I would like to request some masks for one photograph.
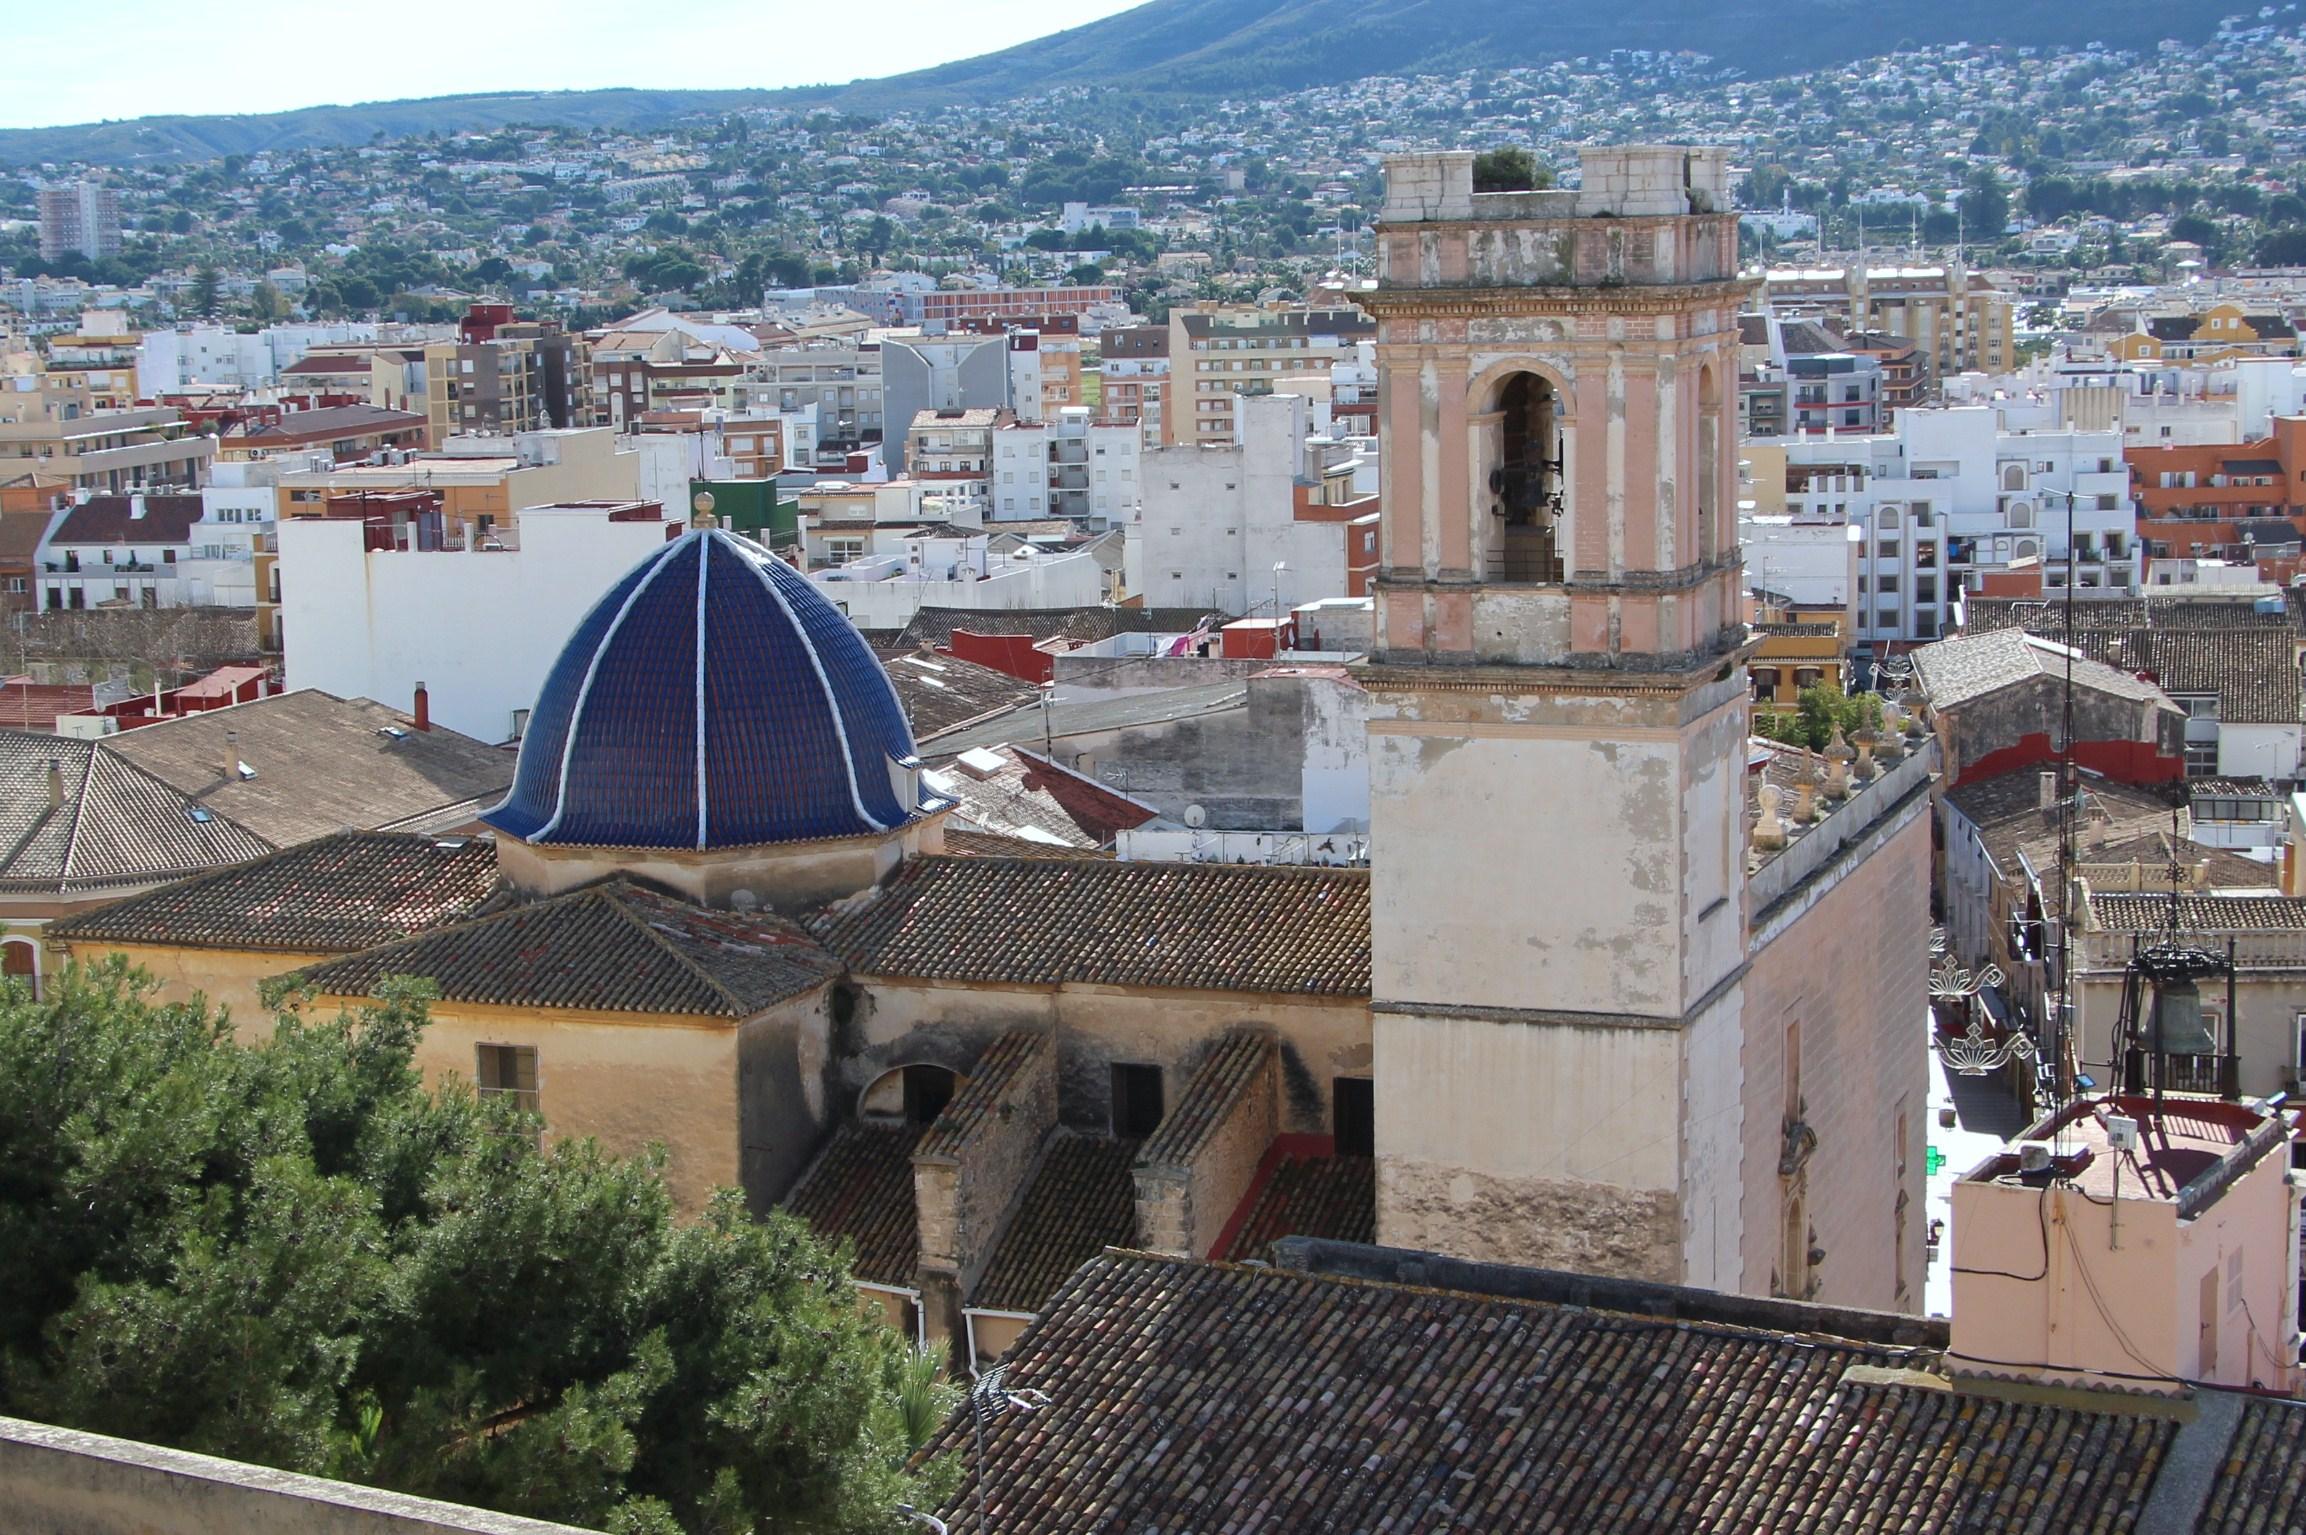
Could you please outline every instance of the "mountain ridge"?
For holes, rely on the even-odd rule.
[[[784,89],[514,91],[312,107],[268,114],[171,116],[0,132],[0,164],[181,162],[266,151],[336,148],[436,132],[486,131],[518,124],[643,131],[695,114],[762,106],[823,106],[869,114],[996,102],[1067,86],[1100,86],[1173,99],[1287,91],[1368,77],[1538,65],[1625,49],[1708,54],[1748,75],[1765,78],[1878,55],[1903,46],[1960,42],[2012,46],[2099,43],[2132,49],[2208,36],[2218,19],[2196,0],[1947,0],[1900,16],[1895,34],[1884,31],[1871,0],[1621,0],[1609,7],[1572,10],[1555,0],[1152,0],[1127,11],[1006,49],[896,76]]]

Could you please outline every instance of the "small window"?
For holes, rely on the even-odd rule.
[[[1374,1156],[1374,1106],[1373,1083],[1370,1079],[1338,1078],[1333,1081],[1334,1148],[1336,1155],[1366,1157]]]
[[[903,1110],[907,1124],[924,1126],[934,1122],[956,1093],[956,1076],[951,1070],[932,1064],[913,1064],[904,1067],[902,1076]]]
[[[537,1068],[537,1049],[531,1046],[483,1044],[477,1046],[477,1085],[482,1098],[511,1095],[524,1113],[540,1113]]]
[[[1139,1064],[1116,1064],[1111,1067],[1112,1132],[1119,1139],[1143,1139],[1152,1135],[1162,1120],[1164,1111],[1162,1074],[1159,1066]]]

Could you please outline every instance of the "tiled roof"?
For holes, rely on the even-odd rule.
[[[914,1284],[918,1262],[918,1223],[912,1155],[921,1133],[917,1126],[851,1122],[842,1125],[784,1200],[784,1207],[805,1221],[821,1237],[853,1243],[852,1273],[862,1282],[910,1288]]]
[[[1038,1029],[1014,1029],[998,1037],[974,1063],[966,1084],[945,1106],[916,1151],[921,1158],[958,1159],[978,1130],[988,1123],[1006,1118],[1010,1099],[1022,1079],[1056,1049],[1048,1033]]]
[[[304,689],[234,706],[197,713],[107,737],[101,747],[278,847],[345,830],[388,826],[457,802],[498,794],[512,781],[512,755],[442,727],[415,732],[408,715],[368,699],[342,699],[318,690]],[[225,767],[228,750],[235,764],[246,763],[256,775],[248,779]]]
[[[395,833],[348,833],[318,840],[123,900],[50,925],[51,938],[304,953],[349,952],[387,942],[468,914],[496,891],[497,869],[493,845],[478,839],[442,839]]]
[[[2177,902],[2179,931],[2186,934],[2306,930],[2306,899],[2274,896],[2181,896]],[[2112,931],[2150,933],[2169,925],[2171,902],[2166,892],[2161,894],[2092,894],[2090,910],[2100,928]]]
[[[1085,858],[1111,860],[1115,856],[1112,852],[1029,840],[1020,837],[948,827],[944,834],[945,852],[955,855],[1047,859]]]
[[[1369,1242],[1375,1239],[1375,1159],[1358,1156],[1281,1156],[1244,1199],[1248,1207],[1235,1225],[1225,1251],[1215,1256],[1231,1260],[1264,1260],[1272,1242],[1287,1236],[1310,1236],[1342,1241]]]
[[[1945,802],[1976,828],[1994,865],[2006,876],[2015,872],[2015,856],[2021,848],[2059,832],[2057,812],[2040,806],[2040,766],[2026,766],[1963,784],[1947,794]],[[2169,827],[2172,813],[2171,801],[2145,788],[2085,774],[2081,779],[2082,813],[2077,819],[2076,838],[2085,845],[2094,837],[2109,832],[2123,838]]]
[[[286,413],[278,422],[244,428],[227,434],[226,443],[288,444],[326,441],[342,437],[423,431],[427,423],[424,415],[365,404],[355,404]]]
[[[1047,710],[1020,711],[951,731],[933,741],[921,743],[918,749],[924,758],[937,762],[977,747],[996,748],[1018,742],[1039,743],[1045,738],[1064,739],[1070,736],[1149,726],[1247,707],[1247,684],[1237,678],[1134,695],[1070,699],[1059,693]]]
[[[1929,1356],[1785,1326],[1745,1326],[1258,1268],[1110,1252],[1089,1262],[1042,1311],[1009,1355],[1005,1385],[1047,1393],[1050,1407],[985,1422],[988,1521],[1008,1535],[1208,1535],[1217,1531],[1568,1532],[1621,1535],[2130,1529],[2176,1430],[2167,1416],[2085,1410],[2078,1394],[2044,1402],[1965,1392],[1893,1372]],[[931,1448],[974,1459],[966,1414],[951,1419]],[[976,1493],[966,1480],[944,1510],[958,1518]]]
[[[944,731],[1022,707],[1036,700],[1036,690],[1013,676],[963,659],[939,654],[930,648],[874,647],[903,706],[917,742]]]
[[[2074,646],[2084,654],[2125,672],[2150,674],[2165,693],[2181,695],[2216,694],[2225,723],[2297,723],[2303,718],[2296,650],[2299,629],[2292,611],[2260,612],[2252,602],[2219,599],[2142,597],[2074,602]],[[1967,621],[1972,632],[2024,624],[2034,633],[2056,639],[2064,634],[2065,608],[1978,599],[1967,604]]]
[[[1132,1170],[1138,1146],[1131,1141],[1085,1136],[1060,1129],[1051,1138],[1016,1209],[1001,1236],[970,1303],[991,1310],[1036,1312],[1074,1271],[1110,1246],[1127,1246],[1135,1241],[1135,1188]]]
[[[1156,819],[1156,811],[1089,779],[1012,745],[995,748],[977,748],[962,757],[945,760],[928,775],[937,794],[957,801],[956,818],[985,831],[1071,847],[1096,848],[1111,845],[1120,833]]]
[[[1036,985],[1102,984],[1229,992],[1262,992],[1367,997],[1369,989],[1369,887],[1366,872],[1330,869],[944,856],[912,859],[871,902],[822,924],[821,938],[860,974]]]
[[[105,744],[13,731],[0,731],[0,888],[75,891],[166,879],[255,857],[272,850],[273,843],[120,758]],[[47,768],[55,763],[58,780],[52,784]]]
[[[1143,1160],[1149,1165],[1187,1165],[1212,1132],[1223,1123],[1230,1107],[1259,1077],[1276,1050],[1272,1038],[1250,1029],[1236,1028],[1220,1036],[1195,1067],[1185,1089],[1144,1147]]]
[[[484,1004],[741,1019],[825,982],[839,967],[799,929],[775,916],[707,910],[620,877],[419,936],[310,967],[301,974],[325,995],[366,996],[390,975],[429,977],[444,999]]]
[[[2208,1499],[2194,1528],[2198,1535],[2272,1535],[2306,1526],[2306,1405],[2294,1401],[2254,1400],[2244,1406],[2225,1456],[2213,1473]]]
[[[148,544],[161,545],[188,543],[190,526],[201,519],[204,503],[199,495],[97,495],[69,509],[48,538],[52,545]]]
[[[1912,655],[1924,689],[1934,707],[1951,708],[2011,685],[2049,675],[2062,682],[2068,669],[2065,648],[2014,628],[1942,640],[1918,648]],[[2076,687],[2139,701],[2153,701],[2161,696],[2159,689],[2129,673],[2084,658],[2071,666]],[[2087,654],[2077,635],[2077,648]]]

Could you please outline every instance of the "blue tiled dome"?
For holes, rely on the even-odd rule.
[[[904,712],[881,665],[848,620],[805,577],[749,542],[716,530],[693,530],[669,542],[623,577],[579,623],[538,693],[508,798],[484,818],[499,831],[531,842],[616,847],[708,849],[872,833],[895,828],[926,805],[901,802],[889,765],[914,753]]]

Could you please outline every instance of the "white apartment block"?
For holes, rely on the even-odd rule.
[[[992,473],[988,504],[988,522],[1068,518],[1098,528],[1134,521],[1141,502],[1141,434],[1134,423],[1099,421],[1087,407],[1075,406],[1060,410],[1053,422],[1009,422],[992,431]]]
[[[371,343],[378,339],[378,325],[362,322],[275,325],[250,333],[219,325],[185,325],[146,332],[139,338],[136,363],[138,393],[148,398],[202,384],[256,390],[277,385],[281,372],[320,346]]]
[[[1955,601],[1982,573],[2038,561],[2046,592],[2061,592],[2066,582],[2069,526],[2077,592],[2137,590],[2140,560],[2119,433],[2014,424],[1993,406],[1902,411],[1895,433],[1788,440],[1782,444],[1784,485],[1783,511],[1788,542],[1780,560],[1775,518],[1754,517],[1745,559],[1751,573],[1797,562],[1796,543],[1818,543],[1814,530],[1794,540],[1790,529],[1841,525],[1859,529],[1855,638],[1877,651],[1936,639],[1953,627]],[[2049,411],[2010,415],[2052,419]]]
[[[1353,501],[1354,460],[1349,447],[1308,437],[1312,414],[1304,396],[1277,394],[1242,398],[1238,441],[1222,445],[1181,445],[1161,448],[1145,455],[1143,511],[1125,552],[1128,589],[1153,607],[1203,607],[1233,615],[1284,614],[1300,604],[1349,595],[1348,569],[1359,525],[1320,514]]]

